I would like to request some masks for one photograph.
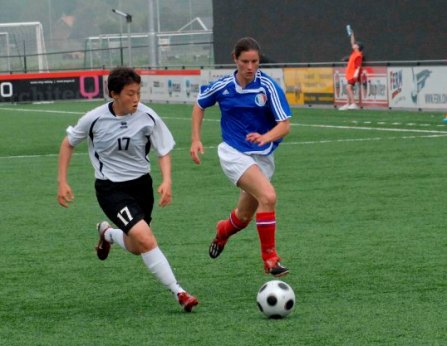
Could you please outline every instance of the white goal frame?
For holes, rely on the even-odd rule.
[[[31,55],[30,64],[32,65],[32,69],[36,69],[40,72],[48,72],[48,62],[46,54],[46,50],[42,24],[39,22],[19,22],[15,23],[0,23],[0,32],[2,35],[6,35],[7,39],[8,47],[6,47],[7,56],[2,58],[6,58],[8,62],[8,66],[15,60],[22,58],[24,54],[26,60],[28,55]],[[22,45],[23,41],[18,43],[14,35],[18,35],[24,33],[27,35],[25,45],[25,49]],[[20,40],[25,37],[19,37]]]

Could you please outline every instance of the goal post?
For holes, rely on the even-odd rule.
[[[31,71],[48,72],[48,64],[42,24],[39,22],[18,22],[16,23],[0,23],[0,40],[1,44],[0,55],[0,72]]]
[[[10,71],[11,71],[10,54],[9,33],[7,32],[1,32],[0,30],[0,70],[5,71],[3,70]]]

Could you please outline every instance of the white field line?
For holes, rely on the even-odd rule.
[[[368,130],[377,131],[412,132],[442,133],[447,134],[447,129],[446,131],[436,130],[427,130],[391,128],[378,128],[359,126],[332,125],[310,124],[306,124],[292,123],[291,126],[302,126],[311,127],[330,128],[349,129]],[[63,111],[57,110],[45,110],[27,109],[15,108],[1,107],[0,105],[0,110],[16,111],[21,112],[35,112],[50,113],[55,114],[82,115],[86,112]],[[176,117],[164,117],[167,119],[181,120],[185,121],[190,121],[190,118]],[[204,121],[219,122],[219,119],[210,119],[204,118]],[[415,124],[411,123],[405,124],[393,123],[393,125],[401,125],[414,126]],[[364,120],[363,124],[372,124],[374,123],[365,121]],[[430,124],[419,124],[419,126],[430,126]],[[387,123],[384,122],[378,122],[377,124],[383,125]]]
[[[392,140],[408,140],[420,138],[430,138],[447,137],[447,133],[442,134],[420,135],[407,136],[391,137],[380,137],[358,138],[352,138],[329,140],[309,141],[295,142],[285,141],[280,145],[305,145],[328,144],[334,143],[353,142],[383,141]],[[52,157],[56,157],[59,155],[55,153],[53,154],[31,155],[24,155],[10,156],[0,157],[0,160],[13,159],[26,159],[33,158]],[[184,147],[173,148],[175,151],[179,150],[184,151],[188,149]],[[204,149],[212,149],[217,148],[217,146],[209,146]],[[76,152],[72,155],[87,155],[87,153],[76,153]]]
[[[447,137],[447,131],[395,128],[356,126],[330,125],[312,124],[302,124],[292,123],[291,126],[297,126],[323,128],[370,131],[385,132],[415,133],[419,133],[422,135],[412,135],[388,137],[349,138],[341,139],[312,141],[294,142],[286,141],[281,145],[308,145],[333,143],[352,142],[382,141],[385,140],[406,140],[420,138],[428,138]],[[9,159],[35,158],[46,157],[55,157],[59,155],[56,153],[53,154],[35,155],[21,155],[0,157],[0,160]],[[82,112],[58,111],[48,110],[37,110],[41,112],[59,114],[85,114]],[[28,111],[36,112],[36,110],[9,108],[0,107],[0,110],[21,111],[29,112]],[[190,121],[190,118],[172,117],[164,117],[167,119]],[[204,121],[219,122],[219,119],[208,119],[204,118]],[[76,155],[87,155],[87,153],[73,153]],[[185,150],[188,148],[176,148],[173,150]],[[215,148],[215,146],[209,146],[207,149]]]
[[[392,128],[376,127],[354,126],[332,125],[323,125],[303,124],[293,124],[291,125],[298,126],[310,127],[331,128],[343,129],[356,130],[381,131],[397,132],[420,133],[431,133],[446,134],[447,136],[447,131],[435,130],[427,130],[399,128]]]
[[[3,110],[11,111],[24,112],[31,112],[35,113],[37,112],[48,113],[59,114],[82,115],[86,113],[84,112],[64,111],[56,110],[45,110],[31,109],[11,108],[4,107],[0,106],[0,111]]]

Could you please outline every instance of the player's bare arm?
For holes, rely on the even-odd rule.
[[[171,166],[171,158],[170,154],[168,154],[163,156],[159,157],[159,164],[162,177],[162,181],[157,190],[160,196],[159,206],[163,207],[171,204],[172,200],[172,189]]]
[[[355,37],[354,32],[353,30],[350,38],[351,44],[352,47],[354,45],[356,41],[355,42]]]
[[[290,131],[290,122],[288,119],[277,123],[277,125],[268,132],[264,134],[254,133],[249,133],[246,137],[247,140],[253,143],[255,143],[261,146],[267,143],[269,143],[282,138],[286,136]]]
[[[60,148],[58,168],[58,190],[57,199],[59,204],[64,207],[68,209],[68,204],[74,199],[74,195],[70,186],[69,186],[67,178],[68,174],[68,169],[74,149],[69,143],[67,138],[65,137],[61,144]]]
[[[192,116],[192,138],[190,150],[190,155],[192,159],[196,164],[200,164],[201,160],[200,161],[199,153],[204,155],[204,149],[201,140],[201,129],[204,116],[204,110],[200,108],[196,103],[193,107]]]

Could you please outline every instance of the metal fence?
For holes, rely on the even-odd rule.
[[[139,68],[194,68],[204,66],[212,66],[214,62],[213,41],[212,31],[199,31],[197,32],[166,32],[156,34],[154,42],[150,40],[150,35],[146,33],[140,34],[123,35],[119,34],[90,37],[85,40],[84,47],[79,49],[49,52],[41,54],[32,51],[28,51],[25,42],[19,53],[11,54],[5,51],[0,51],[0,74],[61,71],[68,70],[83,70],[108,68],[123,65]],[[43,71],[41,61],[45,61],[45,67]],[[155,50],[155,54],[150,54],[151,50]]]

